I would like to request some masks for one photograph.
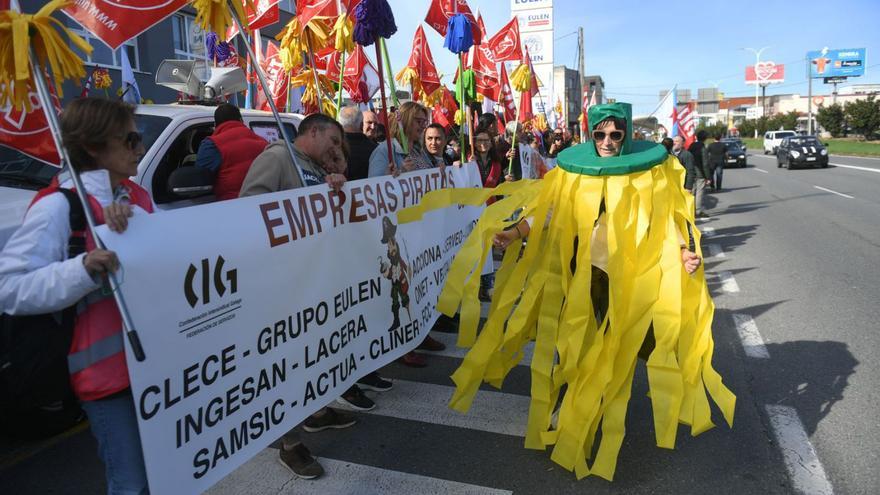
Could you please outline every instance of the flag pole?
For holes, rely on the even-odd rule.
[[[258,79],[266,97],[267,102],[278,125],[280,133],[282,137],[293,164],[296,164],[296,160],[293,147],[288,133],[281,118],[263,71],[259,64],[255,64],[254,68],[258,77]],[[227,5],[233,21],[241,33],[245,32],[241,22],[237,16],[230,0]],[[244,43],[249,57],[255,59],[253,48],[249,43]],[[299,167],[294,166],[293,170],[302,184],[303,182]]]
[[[32,70],[32,74],[40,103],[46,116],[47,122],[60,157],[62,168],[67,170],[74,184],[75,191],[82,204],[88,226],[97,248],[107,249],[101,238],[95,232],[97,224],[86,195],[86,190],[77,171],[72,167],[68,153],[61,140],[60,124],[57,115],[54,111],[54,106],[47,82],[43,77],[44,73],[35,54],[33,47],[29,47],[29,54]],[[137,361],[144,361],[146,357],[120,288],[120,284],[114,272],[108,270],[108,275],[113,297],[119,310],[123,323],[123,329],[129,342],[132,353]],[[14,7],[18,10],[17,1]]]
[[[342,106],[343,95],[344,73],[346,61],[346,51],[342,50],[341,58],[341,62],[339,70],[340,71],[338,87],[337,102],[337,118]]]
[[[513,133],[511,149],[514,153],[514,155],[510,157],[507,175],[512,175],[512,166],[514,157],[518,151],[516,150],[518,133],[519,122],[519,118],[521,110],[522,105],[522,101],[520,101],[520,105],[518,105],[514,121],[516,124],[514,128],[514,133]]]
[[[392,97],[391,97],[393,104],[399,108],[400,104],[397,95],[396,86],[394,82],[394,77],[387,48],[384,42],[384,38],[380,37],[378,43],[381,44],[381,48],[385,63],[385,69],[387,72]],[[407,141],[405,131],[399,121],[398,130],[398,138],[404,153],[409,153],[409,143]]]
[[[382,112],[384,123],[386,127],[386,141],[389,163],[394,164],[391,132],[387,107],[387,101],[385,92],[385,88],[382,59],[380,43],[383,37],[377,36],[375,47],[377,62],[377,70],[380,81],[380,95],[382,103]],[[398,128],[400,128],[400,124],[398,121]]]

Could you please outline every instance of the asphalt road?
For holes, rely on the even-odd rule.
[[[522,448],[530,382],[528,366],[515,368],[500,391],[487,388],[480,393],[471,414],[463,416],[444,407],[452,391],[450,377],[463,356],[453,349],[430,357],[430,367],[418,371],[394,363],[383,372],[396,383],[393,391],[373,395],[379,407],[369,414],[358,414],[359,424],[349,429],[310,434],[303,438],[329,472],[323,479],[309,482],[294,479],[276,462],[277,451],[271,447],[214,487],[212,494],[303,493],[351,494],[400,493],[558,494],[567,493],[806,493],[880,494],[879,473],[880,424],[874,410],[880,402],[880,368],[872,358],[880,349],[880,308],[880,160],[833,157],[829,169],[790,171],[776,168],[774,157],[750,156],[748,168],[725,171],[724,191],[708,195],[712,217],[703,223],[707,276],[717,307],[714,326],[716,367],[738,399],[734,427],[730,430],[715,411],[716,428],[693,439],[682,426],[675,451],[655,447],[644,366],[640,363],[627,418],[627,431],[613,484],[593,477],[579,480],[550,461],[548,453]],[[40,445],[0,445],[0,493],[102,493],[102,471],[90,433],[85,429]],[[443,334],[439,336],[451,343],[455,336]]]

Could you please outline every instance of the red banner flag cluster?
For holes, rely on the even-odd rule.
[[[415,78],[412,78],[414,90],[413,99],[418,99],[419,91],[426,96],[431,94],[440,87],[440,81],[430,48],[423,28],[419,26],[416,31],[413,41],[412,51],[406,67],[415,71]]]
[[[503,108],[503,117],[506,122],[512,122],[516,117],[516,106],[513,94],[505,64],[501,64],[499,93],[500,93],[499,101]]]
[[[128,40],[140,34],[179,10],[187,4],[190,0],[127,0],[121,1],[79,0],[68,5],[62,9],[68,15],[112,49],[116,49]]]
[[[379,89],[379,74],[372,62],[367,57],[362,46],[356,44],[354,50],[346,61],[343,77],[343,83],[344,89],[348,92],[351,97],[352,101],[359,103],[367,103]]]
[[[283,69],[283,65],[280,59],[279,50],[277,45],[270,41],[268,43],[266,51],[260,62],[262,68],[266,77],[270,92],[277,109],[283,109],[287,105],[289,81],[288,73]],[[255,108],[261,110],[269,111],[270,109],[266,96],[262,89],[258,89],[256,93]]]
[[[497,61],[493,52],[489,45],[482,16],[479,16],[477,21],[484,43],[473,47],[471,67],[475,75],[476,92],[494,101],[498,101],[500,97],[499,74],[497,68]]]
[[[280,12],[278,4],[279,0],[259,0],[254,2],[255,9],[251,9],[245,4],[245,8],[248,18],[248,27],[251,29],[260,29],[277,23],[280,19]],[[226,33],[226,39],[230,40],[239,33],[237,26],[233,25]]]
[[[514,61],[519,61],[523,58],[522,46],[517,17],[515,18],[497,32],[488,42],[488,46],[494,55],[495,62]]]
[[[25,154],[49,164],[57,166],[62,164],[40,100],[35,93],[30,93],[31,111],[27,112],[24,108],[16,108],[10,102],[6,108],[0,108],[0,144],[20,151]],[[60,104],[51,84],[47,84],[51,93],[55,113],[60,115],[61,109]]]
[[[470,8],[465,0],[432,0],[432,1],[424,21],[441,35],[445,37],[447,32],[449,19],[457,13],[462,14],[466,17],[470,24],[472,32],[474,44],[482,44],[482,39],[477,22]],[[457,2],[457,11],[456,6],[454,2]]]

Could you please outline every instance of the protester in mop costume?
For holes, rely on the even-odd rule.
[[[420,205],[399,213],[400,222],[417,220],[426,211],[455,204],[479,205],[491,196],[506,196],[487,208],[453,262],[437,306],[444,314],[462,313],[458,345],[472,348],[453,377],[457,389],[449,406],[466,413],[482,381],[499,388],[508,372],[522,360],[525,343],[536,341],[532,363],[532,393],[525,443],[526,448],[543,449],[553,444],[552,459],[581,478],[591,474],[612,480],[624,434],[625,416],[639,350],[643,348],[650,327],[655,341],[645,352],[657,446],[673,449],[679,422],[690,425],[693,436],[713,427],[707,392],[731,425],[736,400],[711,365],[714,346],[711,331],[714,306],[708,291],[701,263],[700,234],[694,222],[692,196],[682,188],[684,169],[660,144],[632,140],[631,105],[619,102],[589,108],[590,135],[599,140],[568,148],[558,155],[557,166],[542,179],[511,182],[489,190],[438,191],[425,196]],[[477,296],[481,270],[493,244],[507,237],[509,241],[497,278],[488,318],[477,337],[480,308]],[[591,293],[595,275],[594,264],[608,277],[607,308],[597,317]],[[556,420],[552,420],[563,385],[567,387]],[[696,254],[688,249],[689,230],[693,237]]]
[[[387,245],[387,262],[380,257],[380,272],[383,276],[391,281],[392,287],[391,292],[392,302],[393,322],[388,331],[394,330],[400,327],[399,311],[402,305],[406,310],[408,315],[410,311],[409,305],[410,301],[408,293],[409,285],[409,268],[400,254],[400,248],[395,236],[397,227],[386,215],[383,219],[383,235],[381,242]]]

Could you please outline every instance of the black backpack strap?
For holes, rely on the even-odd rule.
[[[86,227],[86,220],[84,208],[76,192],[72,190],[64,188],[58,188],[58,191],[64,195],[70,205],[69,221],[71,229],[71,235],[68,242],[68,257],[72,258],[86,251],[85,235]]]

